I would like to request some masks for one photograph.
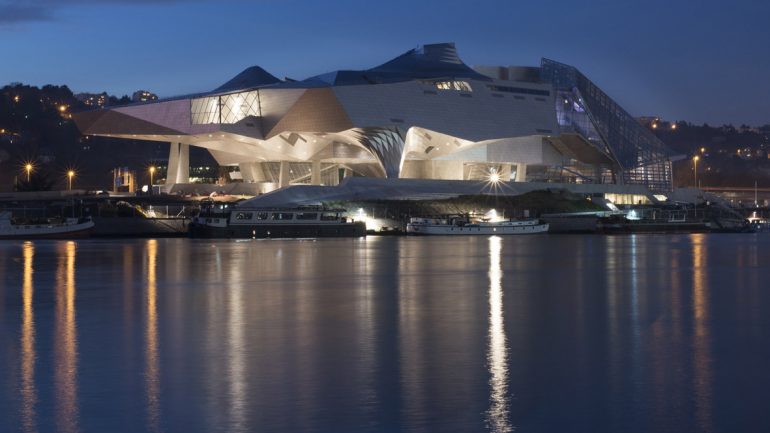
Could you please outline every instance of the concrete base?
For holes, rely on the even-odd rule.
[[[168,185],[164,188],[164,192],[171,194],[177,194],[184,195],[188,194],[197,195],[209,195],[214,192],[233,195],[256,196],[277,190],[278,188],[277,184],[270,182],[248,183],[235,182],[223,185],[207,184],[195,184],[183,183]]]

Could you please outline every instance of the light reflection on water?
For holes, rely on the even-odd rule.
[[[157,240],[151,239],[146,242],[146,255],[147,259],[146,270],[146,332],[145,339],[146,343],[145,356],[145,383],[147,407],[147,421],[149,430],[153,432],[160,431],[160,418],[161,414],[160,403],[160,378],[159,355],[157,300],[157,260],[158,252]]]
[[[59,252],[58,265],[56,276],[56,288],[55,329],[54,342],[55,364],[54,379],[56,415],[56,424],[59,431],[71,433],[79,431],[78,422],[79,413],[78,400],[78,340],[76,324],[76,294],[75,269],[76,245],[72,240],[58,245]]]
[[[23,308],[21,338],[21,419],[24,432],[33,432],[37,431],[36,413],[37,393],[35,386],[35,365],[36,361],[35,338],[35,330],[33,300],[34,293],[33,276],[34,245],[30,242],[24,242],[23,247],[23,275],[22,298]]]
[[[508,351],[504,325],[502,277],[501,255],[502,239],[497,236],[491,236],[489,240],[489,257],[490,261],[489,276],[489,346],[487,358],[491,377],[489,381],[491,389],[490,406],[487,412],[489,427],[495,433],[509,432],[513,430],[509,420],[508,375]]]
[[[709,290],[707,277],[708,267],[708,251],[705,245],[705,234],[691,234],[691,238],[693,254],[693,299],[692,303],[693,313],[693,359],[696,414],[699,432],[709,432],[713,430],[711,417],[712,407],[711,403],[712,397],[711,392],[712,384],[710,334],[709,325]]]
[[[349,432],[432,431],[729,431],[769,431],[770,419],[762,403],[770,397],[770,378],[765,372],[770,356],[770,317],[760,313],[770,307],[770,293],[762,289],[770,274],[770,238],[758,236],[550,236],[536,237],[446,238],[372,238],[365,240],[203,242],[180,239],[115,241],[0,243],[0,318],[4,340],[0,353],[0,431],[224,432],[269,431]]]

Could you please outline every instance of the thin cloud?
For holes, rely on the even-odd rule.
[[[18,23],[51,20],[50,9],[36,5],[20,5],[16,4],[0,3],[0,27],[6,26]]]
[[[16,24],[32,22],[49,21],[55,18],[54,12],[59,9],[65,8],[69,6],[82,5],[123,4],[132,5],[156,5],[190,3],[190,1],[203,2],[208,0],[26,0],[0,0],[0,28],[12,26]]]

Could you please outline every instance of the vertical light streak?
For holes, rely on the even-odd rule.
[[[707,271],[707,251],[704,245],[706,240],[704,234],[692,234],[691,239],[693,247],[693,327],[693,354],[694,379],[696,411],[696,417],[700,431],[708,431],[712,429],[711,409],[712,392],[711,388],[712,382],[710,347],[709,310],[709,292],[708,283],[705,275]]]
[[[157,240],[152,239],[147,241],[147,281],[146,304],[146,349],[145,382],[147,406],[147,420],[150,431],[160,431],[160,378],[158,354],[157,308]]]
[[[22,298],[23,305],[21,339],[21,398],[22,404],[21,408],[22,428],[24,432],[37,432],[36,414],[37,394],[35,386],[35,365],[36,361],[35,340],[35,330],[33,300],[34,291],[33,278],[34,270],[33,266],[34,252],[34,245],[30,242],[25,242],[23,246],[23,275]]]
[[[501,238],[493,235],[489,240],[489,248],[490,266],[488,275],[490,283],[489,290],[489,342],[487,359],[490,375],[490,406],[486,413],[488,425],[493,433],[511,432],[513,429],[508,419],[509,410],[508,389],[508,368],[507,364],[508,356],[507,340],[504,328],[502,280],[501,251]]]
[[[79,413],[77,395],[78,344],[77,337],[75,301],[76,293],[75,270],[76,246],[75,242],[69,241],[64,244],[63,257],[59,257],[59,266],[57,272],[55,336],[55,344],[56,365],[54,382],[56,391],[56,423],[58,431],[67,432],[79,432],[78,421]]]
[[[248,426],[246,415],[246,391],[248,386],[246,374],[246,363],[244,353],[246,345],[244,327],[245,327],[243,309],[244,309],[243,290],[244,279],[241,270],[247,268],[248,264],[245,260],[237,260],[231,268],[231,280],[229,285],[227,333],[228,337],[228,375],[229,397],[230,401],[228,406],[230,413],[229,425],[232,431],[248,431]]]

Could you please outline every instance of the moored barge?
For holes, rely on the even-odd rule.
[[[192,237],[207,238],[306,238],[329,237],[359,237],[367,235],[365,223],[353,221],[345,216],[346,211],[342,209],[327,209],[320,207],[282,208],[245,208],[233,207],[228,204],[212,204],[202,206],[199,214],[192,218],[188,231]]]

